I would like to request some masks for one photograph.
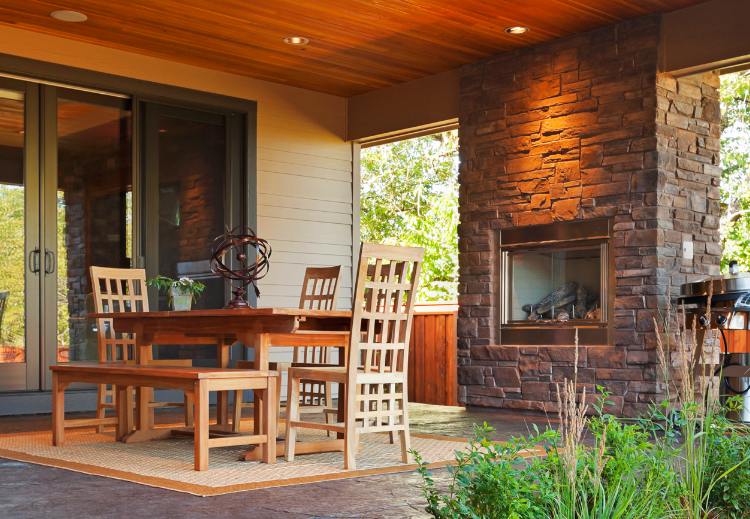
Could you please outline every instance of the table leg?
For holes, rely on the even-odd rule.
[[[269,362],[271,339],[271,335],[267,333],[260,333],[256,335],[254,343],[255,367],[258,370],[269,370]],[[258,392],[254,392],[254,434],[260,434],[264,427],[263,418],[261,411],[263,404],[263,396]],[[245,342],[246,346],[249,343]]]
[[[194,467],[196,471],[208,470],[208,450],[209,428],[209,396],[208,387],[205,381],[196,381],[194,385],[194,399],[195,405],[194,428]]]
[[[131,386],[118,386],[115,387],[116,393],[115,397],[117,418],[116,440],[122,440],[131,432],[133,422],[132,418],[133,414],[133,391]]]
[[[136,404],[137,420],[136,425],[137,429],[144,431],[153,428],[153,411],[149,406],[149,402],[153,401],[153,389],[145,387],[136,387]],[[136,363],[141,365],[146,364],[153,358],[153,350],[150,342],[141,342],[143,334],[136,333]]]
[[[276,459],[276,440],[277,428],[276,415],[277,407],[276,382],[275,378],[268,378],[268,388],[265,390],[263,408],[263,419],[264,427],[263,431],[266,436],[266,442],[262,447],[262,455],[265,462],[271,464],[275,463]]]
[[[53,372],[52,377],[52,413],[53,431],[52,442],[54,446],[62,446],[64,442],[64,392],[65,386],[61,383],[59,375]]]
[[[229,392],[225,391],[217,391],[217,425],[224,425],[228,424],[228,398]],[[217,350],[217,365],[222,368],[229,368],[230,346],[231,345],[225,344],[223,337],[218,339]]]
[[[341,382],[338,386],[337,416],[337,423],[344,423],[346,419],[346,405],[347,385]],[[338,347],[338,366],[346,366],[346,361],[347,347]],[[346,436],[342,433],[337,433],[337,439],[342,440]]]

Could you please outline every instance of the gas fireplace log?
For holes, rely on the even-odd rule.
[[[550,310],[563,311],[566,307],[575,302],[575,295],[573,294],[567,296],[562,299],[557,300],[555,303],[551,303],[542,307],[541,306],[538,312],[536,306],[533,312],[531,312],[527,318],[529,320],[538,320],[542,319],[542,315],[550,311]],[[566,313],[570,314],[566,310]]]
[[[528,319],[533,320],[537,319],[543,314],[549,311],[553,308],[557,308],[576,301],[578,284],[574,282],[569,282],[550,293],[535,304],[529,304],[523,305],[522,309],[529,314]]]

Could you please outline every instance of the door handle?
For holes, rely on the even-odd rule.
[[[51,274],[55,272],[56,266],[56,260],[55,255],[51,250],[45,249],[45,255],[44,262],[45,274]]]
[[[28,262],[29,270],[33,273],[40,273],[40,249],[36,248],[29,253]]]

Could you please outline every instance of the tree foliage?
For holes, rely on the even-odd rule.
[[[26,263],[29,259],[25,255],[25,190],[22,186],[7,184],[0,184],[0,292],[9,291],[9,297],[0,328],[0,347],[13,347],[20,351],[25,347],[25,281]],[[65,204],[62,192],[57,193],[57,266],[56,270],[61,278],[57,280],[57,342],[59,350],[67,348],[70,342],[67,273],[67,235],[65,221]]]
[[[24,343],[24,280],[25,266],[24,243],[24,192],[23,188],[11,185],[0,185],[0,292],[8,291],[9,295],[0,330],[0,346],[22,347]]]
[[[722,167],[721,194],[723,213],[721,224],[722,241],[724,249],[721,267],[725,270],[729,260],[736,259],[744,270],[750,270],[750,70],[722,76],[721,89],[722,124],[721,147],[721,163]]]
[[[458,156],[458,140],[456,131],[452,131],[363,149],[361,159],[361,233],[363,241],[390,244],[419,246],[426,249],[418,297],[419,301],[451,301],[457,298],[458,270],[458,183],[457,178]]]

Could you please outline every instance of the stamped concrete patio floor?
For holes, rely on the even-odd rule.
[[[125,518],[243,518],[402,518],[426,517],[418,475],[412,472],[258,490],[204,498],[112,479],[8,460],[0,458],[0,517],[10,519],[26,519],[53,516],[58,519]],[[525,434],[535,423],[542,427],[549,422],[544,415],[411,404],[412,431],[458,437],[471,435],[472,424],[486,421],[496,429],[497,440]],[[0,434],[49,429],[49,415],[0,417]],[[437,470],[435,474],[437,478],[448,476],[446,470]],[[174,418],[162,414],[160,421]]]

